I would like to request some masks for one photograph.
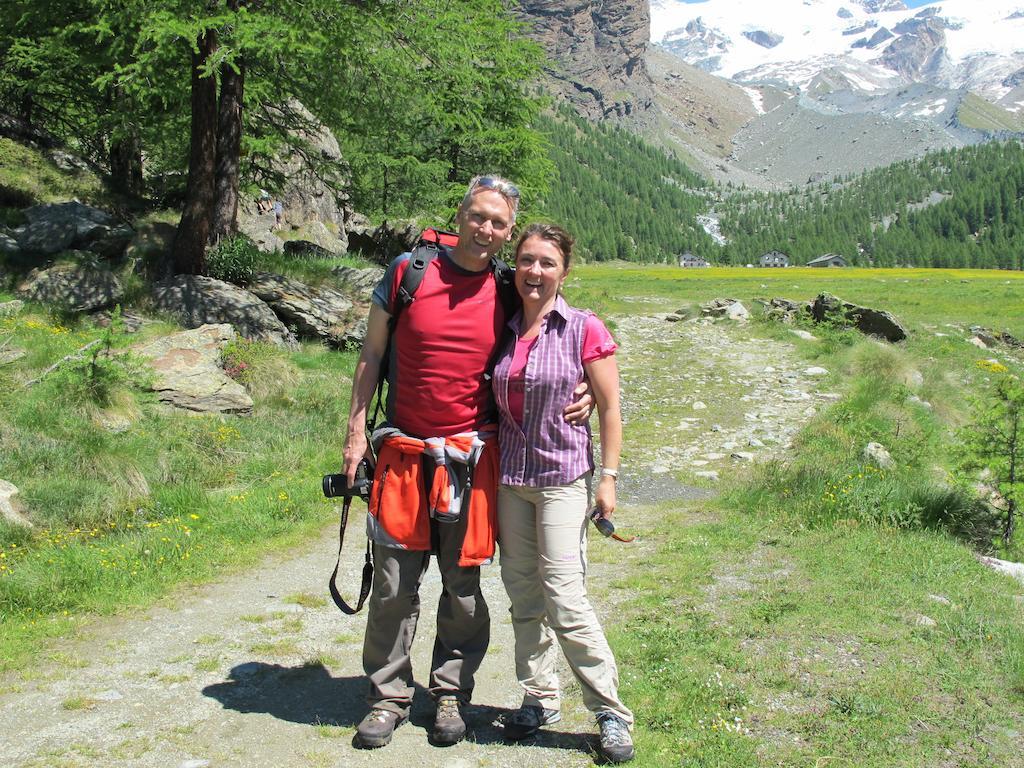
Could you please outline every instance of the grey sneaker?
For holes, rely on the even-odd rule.
[[[445,695],[438,698],[434,725],[431,735],[431,742],[438,746],[448,746],[453,745],[462,740],[466,735],[467,727],[462,715],[462,707],[458,697],[451,695]]]
[[[506,740],[517,741],[528,737],[535,733],[543,726],[558,722],[561,718],[560,711],[548,709],[535,705],[524,705],[505,718],[503,735]]]
[[[597,715],[597,720],[600,730],[600,745],[602,753],[606,760],[611,763],[622,763],[632,760],[636,754],[628,726],[622,719],[612,712],[603,712]]]
[[[355,747],[367,749],[382,747],[390,742],[395,728],[405,722],[406,718],[392,711],[374,708],[362,720],[357,727],[355,738]]]

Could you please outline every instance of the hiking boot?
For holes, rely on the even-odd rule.
[[[450,695],[438,697],[434,724],[431,734],[431,740],[434,745],[441,746],[448,746],[453,745],[462,740],[466,735],[467,727],[462,715],[462,706],[457,696]]]
[[[628,726],[625,721],[612,712],[602,712],[596,717],[600,730],[600,745],[603,756],[609,763],[622,763],[632,760],[636,754]]]
[[[394,730],[405,721],[406,717],[388,710],[373,708],[363,719],[357,727],[355,739],[355,746],[366,749],[376,748],[385,746],[391,741]]]
[[[515,741],[524,739],[535,733],[543,726],[560,721],[560,711],[547,709],[537,705],[522,705],[520,708],[504,719],[504,739]]]

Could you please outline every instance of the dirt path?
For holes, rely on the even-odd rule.
[[[470,740],[447,750],[430,747],[425,738],[433,714],[424,690],[418,690],[411,723],[399,729],[390,747],[368,753],[351,747],[354,726],[364,713],[360,652],[365,616],[343,617],[325,597],[325,580],[333,565],[334,529],[301,551],[273,558],[255,571],[225,578],[221,583],[185,592],[140,615],[98,621],[81,637],[67,641],[33,669],[0,682],[0,766],[128,766],[143,768],[378,766],[591,766],[594,725],[573,691],[568,694],[563,722],[537,739],[516,747],[503,744],[494,719],[520,701],[513,673],[511,627],[497,566],[485,568],[484,588],[493,619],[491,648],[478,678]],[[801,376],[791,345],[752,339],[742,326],[696,322],[669,324],[659,317],[621,320],[617,332],[622,348],[626,419],[653,419],[668,437],[659,451],[631,456],[623,484],[623,502],[636,505],[634,524],[642,528],[643,503],[660,499],[693,497],[708,493],[673,480],[667,470],[721,471],[749,460],[729,453],[760,453],[785,444],[818,396]],[[433,566],[424,581],[421,632],[413,654],[418,681],[425,680],[440,580]],[[359,535],[352,535],[344,560],[349,570],[340,578],[347,595],[355,589],[362,560]],[[591,575],[598,596],[611,568],[596,564]]]

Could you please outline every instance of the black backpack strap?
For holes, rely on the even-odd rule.
[[[372,433],[376,427],[379,419],[385,409],[383,393],[384,384],[388,377],[393,335],[401,312],[411,304],[424,277],[427,267],[440,254],[442,245],[432,242],[421,242],[412,252],[394,300],[388,323],[388,339],[381,362],[376,389],[374,406],[368,424],[368,431]]]
[[[343,503],[339,528],[339,545],[337,561],[329,581],[329,588],[332,598],[339,609],[347,615],[353,615],[361,609],[371,590],[373,570],[371,543],[368,537],[359,596],[355,609],[351,608],[341,596],[336,583],[340,563],[345,531],[347,525],[349,512],[351,504],[351,497],[346,497]]]
[[[511,319],[521,306],[521,302],[514,284],[514,278],[515,270],[506,263],[496,257],[491,257],[491,270],[495,281],[498,298],[504,309],[506,321]]]

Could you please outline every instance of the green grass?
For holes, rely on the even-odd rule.
[[[0,136],[0,208],[18,209],[37,203],[64,201],[74,198],[91,203],[111,203],[110,199],[98,177],[89,171],[63,171],[41,152]]]
[[[0,321],[0,339],[26,351],[26,357],[0,368],[0,475],[20,488],[20,501],[35,524],[34,530],[0,524],[0,667],[25,664],[44,637],[65,634],[85,615],[111,612],[127,605],[144,605],[182,581],[206,581],[223,566],[245,567],[269,548],[287,547],[309,536],[334,515],[334,505],[321,498],[319,476],[338,465],[354,355],[309,345],[290,355],[266,347],[248,356],[256,412],[249,418],[177,415],[159,407],[150,394],[120,384],[105,408],[74,394],[67,375],[55,373],[32,387],[24,386],[47,366],[99,336],[102,331],[85,323],[70,328],[35,309]],[[129,423],[123,431],[112,432],[97,426],[115,411]],[[146,333],[164,332],[159,325]]]
[[[756,514],[720,512],[718,522],[694,523],[675,505],[632,512],[658,522],[642,555],[643,567],[621,567],[612,589],[630,597],[617,606],[621,617],[608,633],[619,664],[623,698],[637,714],[638,765],[729,766],[943,766],[955,755],[955,765],[1024,765],[1018,750],[1024,715],[1020,670],[1024,641],[1019,632],[1018,585],[979,566],[959,542],[937,533],[896,531],[882,526],[848,525],[810,531],[791,528]],[[935,620],[933,629],[917,625],[919,615]]]

